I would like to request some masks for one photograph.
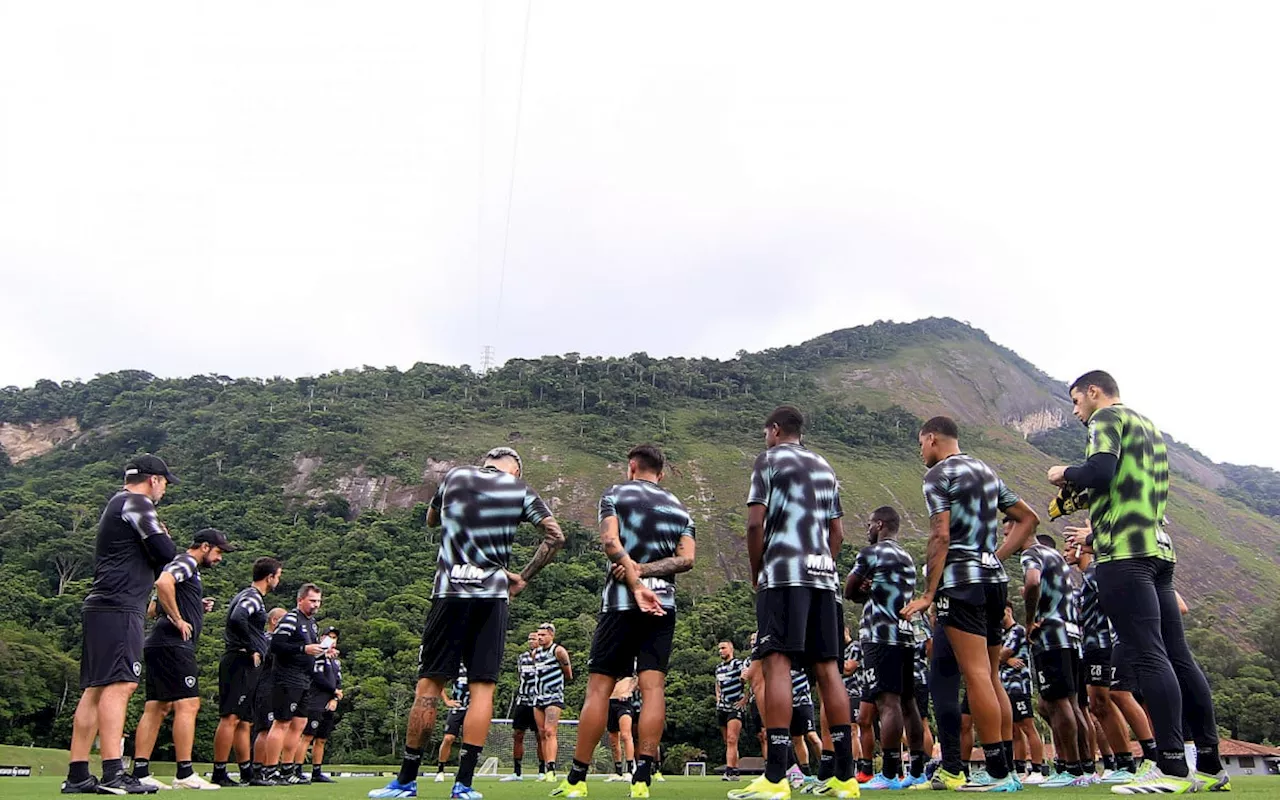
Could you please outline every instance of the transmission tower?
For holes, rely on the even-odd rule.
[[[488,344],[482,347],[482,355],[480,369],[480,375],[486,375],[494,366],[494,348]]]

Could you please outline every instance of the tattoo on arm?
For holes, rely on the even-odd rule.
[[[641,563],[637,564],[640,577],[669,577],[690,570],[693,565],[693,558],[676,555],[653,562]]]
[[[563,546],[565,542],[565,537],[557,521],[552,517],[547,517],[540,524],[544,532],[544,538],[531,560],[521,572],[521,578],[527,582],[553,560],[556,554]]]

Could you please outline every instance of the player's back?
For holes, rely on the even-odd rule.
[[[758,455],[754,466],[748,505],[766,505],[762,572],[759,583],[761,589],[789,586],[803,586],[837,591],[837,582],[834,559],[830,549],[829,536],[831,521],[843,514],[840,504],[838,481],[828,462],[821,456],[796,443],[782,443]]]
[[[1052,548],[1038,543],[1021,554],[1024,571],[1034,569],[1040,571],[1040,593],[1035,612],[1035,620],[1039,624],[1032,637],[1034,645],[1041,649],[1059,649],[1073,647],[1079,640],[1079,632],[1070,580],[1070,568],[1063,556]]]
[[[979,583],[1005,583],[1008,579],[996,554],[999,546],[998,529],[1000,512],[1016,504],[1019,500],[1005,485],[991,467],[984,462],[967,454],[960,453],[937,462],[926,474],[923,489],[931,516],[943,511],[951,513],[948,550],[940,588]]]
[[[135,524],[157,526],[155,507],[150,498],[142,494],[120,491],[109,500],[101,515],[95,542],[95,558],[93,582],[84,602],[85,607],[118,609],[144,614],[157,571],[148,555]]]

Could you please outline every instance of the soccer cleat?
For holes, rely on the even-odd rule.
[[[105,780],[99,781],[97,788],[99,793],[123,795],[128,794],[149,794],[157,792],[156,788],[144,785],[130,774],[122,773],[109,781]]]
[[[216,774],[212,777],[211,781],[215,784],[222,787],[234,787],[249,786],[248,782],[241,782],[230,778],[225,772],[221,774]]]
[[[1183,777],[1166,775],[1158,767],[1154,767],[1141,778],[1129,784],[1111,787],[1111,792],[1115,794],[1128,795],[1151,794],[1182,794],[1199,792],[1207,787],[1193,776]]]
[[[464,785],[459,782],[455,782],[450,795],[450,800],[483,800],[483,794],[471,787]]]
[[[309,782],[299,776],[291,773],[284,779],[283,784],[292,786],[303,785]]]
[[[407,784],[400,784],[398,779],[393,779],[385,788],[372,790],[368,794],[368,798],[397,798],[416,797],[416,781],[412,781]]]
[[[652,777],[653,781],[660,782],[666,782],[666,779],[661,772],[653,772]]]
[[[1039,772],[1035,771],[1026,776],[1021,782],[1028,786],[1038,786],[1043,784],[1047,780],[1046,776]]]
[[[961,792],[977,792],[1010,793],[1020,791],[1022,786],[1012,774],[1000,779],[992,778],[984,772],[985,780],[981,783],[968,782],[957,789]]]
[[[278,783],[274,778],[269,775],[261,774],[255,774],[254,778],[247,784],[251,787],[274,787],[282,784]],[[370,792],[370,797],[377,796]],[[387,795],[390,796],[397,796],[395,795]]]
[[[434,778],[434,783],[441,783],[445,782],[445,772],[437,772]]]
[[[1139,762],[1134,772],[1136,780],[1140,780],[1146,777],[1152,770],[1156,769],[1156,763],[1145,759]]]
[[[197,773],[193,772],[191,775],[185,778],[175,779],[173,783],[173,788],[180,790],[197,790],[204,791],[221,790],[220,786],[205,779]]]
[[[542,778],[545,782],[556,783],[557,781],[556,773],[552,770],[549,770],[546,774],[544,778]]]
[[[523,775],[513,774],[505,775],[499,782],[522,782],[524,779]]]
[[[548,779],[546,773],[539,773],[535,781],[544,782]]]
[[[175,787],[172,787],[157,779],[151,775],[138,779],[139,783],[144,786],[151,787],[158,791],[167,790],[177,787],[175,782]]]
[[[968,782],[965,773],[953,774],[939,767],[929,782],[920,784],[910,787],[911,790],[955,791]]]
[[[336,783],[336,780],[322,772],[313,772],[311,776],[311,783]]]
[[[863,790],[899,790],[904,788],[900,779],[892,779],[887,777],[882,774],[876,774],[873,779],[861,785]]]
[[[870,781],[875,777],[873,773],[868,773],[860,772],[855,776],[855,780],[860,784],[864,784]]]
[[[992,780],[989,775],[985,767],[979,766],[972,771],[970,778],[969,783],[975,783],[985,785],[989,784]]]
[[[615,782],[630,781],[630,778],[624,776],[616,773],[604,778],[604,782]]]
[[[571,784],[566,778],[554,789],[549,794],[550,797],[582,798],[588,796],[587,786],[585,781],[577,784]]]
[[[641,782],[631,784],[630,791],[630,797],[634,800],[647,800],[650,796],[650,788],[648,784]]]
[[[908,774],[902,778],[900,782],[902,789],[909,789],[920,784],[928,783],[929,779],[922,774],[918,777],[914,777]]]
[[[1077,777],[1070,785],[1073,787],[1085,787],[1097,785],[1103,783],[1097,773],[1086,772],[1084,775]]]
[[[1232,791],[1230,783],[1230,776],[1224,771],[1215,775],[1206,773],[1196,773],[1194,777],[1205,786],[1199,791],[1218,792],[1228,792]]]
[[[1075,776],[1067,772],[1059,772],[1052,775],[1040,785],[1041,788],[1048,789],[1055,789],[1069,787],[1075,785],[1075,781],[1079,776]]]
[[[97,794],[99,783],[97,778],[91,775],[89,778],[83,781],[73,782],[65,779],[61,786],[61,794],[75,794],[80,793]]]
[[[812,794],[828,797],[838,798],[838,800],[849,800],[860,797],[860,786],[856,780],[852,779],[842,781],[833,777],[815,787]]]
[[[762,775],[755,779],[745,787],[737,790],[732,790],[727,793],[728,800],[788,800],[791,796],[791,787],[785,779],[775,783],[767,780],[766,776]]]
[[[1130,783],[1137,777],[1126,769],[1117,769],[1115,770],[1110,770],[1103,774],[1100,782],[1106,785],[1121,785]]]
[[[798,790],[804,786],[806,777],[802,771],[797,767],[792,767],[786,774],[786,778],[793,790]]]
[[[930,759],[925,766],[924,773],[925,777],[931,779],[937,770],[941,765],[941,759]]]

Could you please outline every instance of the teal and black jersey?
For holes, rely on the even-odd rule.
[[[1042,544],[1037,544],[1023,551],[1021,558],[1024,575],[1033,569],[1040,571],[1040,594],[1034,617],[1037,627],[1031,634],[1031,643],[1036,650],[1050,650],[1079,647],[1080,633],[1069,575],[1070,569],[1062,555],[1055,550]]]
[[[831,520],[843,516],[836,477],[827,461],[799,444],[787,443],[770,448],[758,456],[753,467],[748,505],[766,505],[763,562],[758,584],[760,589],[794,586],[815,588],[838,592],[835,556],[830,550],[829,535]]]
[[[719,688],[719,701],[717,706],[718,710],[733,710],[744,697],[744,685],[741,673],[745,670],[744,661],[734,658],[723,660],[716,667],[714,672],[716,681]]]
[[[925,475],[923,488],[927,509],[930,517],[950,511],[950,539],[945,565],[938,589],[985,583],[1006,583],[1008,578],[1001,563],[996,557],[999,542],[998,531],[1000,513],[1018,503],[1019,499],[987,464],[962,452],[936,463]]]
[[[801,669],[792,669],[791,674],[793,707],[811,706],[814,705],[811,686],[807,673]]]
[[[914,674],[916,687],[918,692],[923,691],[929,684],[930,659],[928,652],[929,643],[933,636],[931,629],[920,616],[914,625]]]
[[[1019,668],[1003,663],[999,667],[1001,681],[1007,694],[1014,696],[1030,697],[1032,692],[1031,675],[1031,657],[1025,628],[1017,623],[1006,629],[1003,641],[1003,647],[1009,649],[1015,658],[1022,660],[1023,666]]]
[[[540,650],[530,651],[526,650],[521,652],[517,659],[518,683],[515,701],[516,706],[534,706],[537,696],[538,674],[538,654]]]
[[[536,689],[535,706],[545,706],[553,704],[563,704],[565,700],[565,677],[563,669],[559,661],[556,657],[556,650],[561,646],[553,642],[548,648],[540,648],[535,652],[536,666]]]
[[[1112,648],[1114,644],[1111,622],[1101,608],[1096,575],[1096,565],[1092,563],[1083,571],[1081,584],[1075,591],[1075,596],[1081,633],[1082,651],[1087,652]]]
[[[464,712],[469,708],[470,694],[468,677],[465,665],[460,666],[458,675],[452,687],[452,699],[460,704],[458,708],[452,710]]]
[[[858,634],[860,641],[897,645],[914,645],[914,630],[910,621],[900,618],[899,613],[913,596],[916,580],[916,570],[912,556],[895,540],[887,539],[865,547],[859,552],[851,574],[860,582],[870,581],[870,594],[864,605]]]
[[[651,563],[674,556],[684,536],[695,537],[695,526],[689,513],[681,501],[668,491],[649,481],[633,480],[612,487],[604,493],[599,504],[599,521],[614,517],[618,522],[620,543],[632,560],[638,564]],[[602,612],[633,610],[638,607],[630,590],[625,584],[614,580],[611,572],[607,572],[602,598]],[[675,575],[641,579],[658,597],[663,608],[676,609]]]
[[[847,692],[850,697],[861,697],[863,690],[862,684],[863,660],[860,641],[855,639],[846,646],[844,653],[844,661],[855,661],[858,665],[851,674],[843,677],[843,681]],[[842,672],[845,664],[841,664]]]

